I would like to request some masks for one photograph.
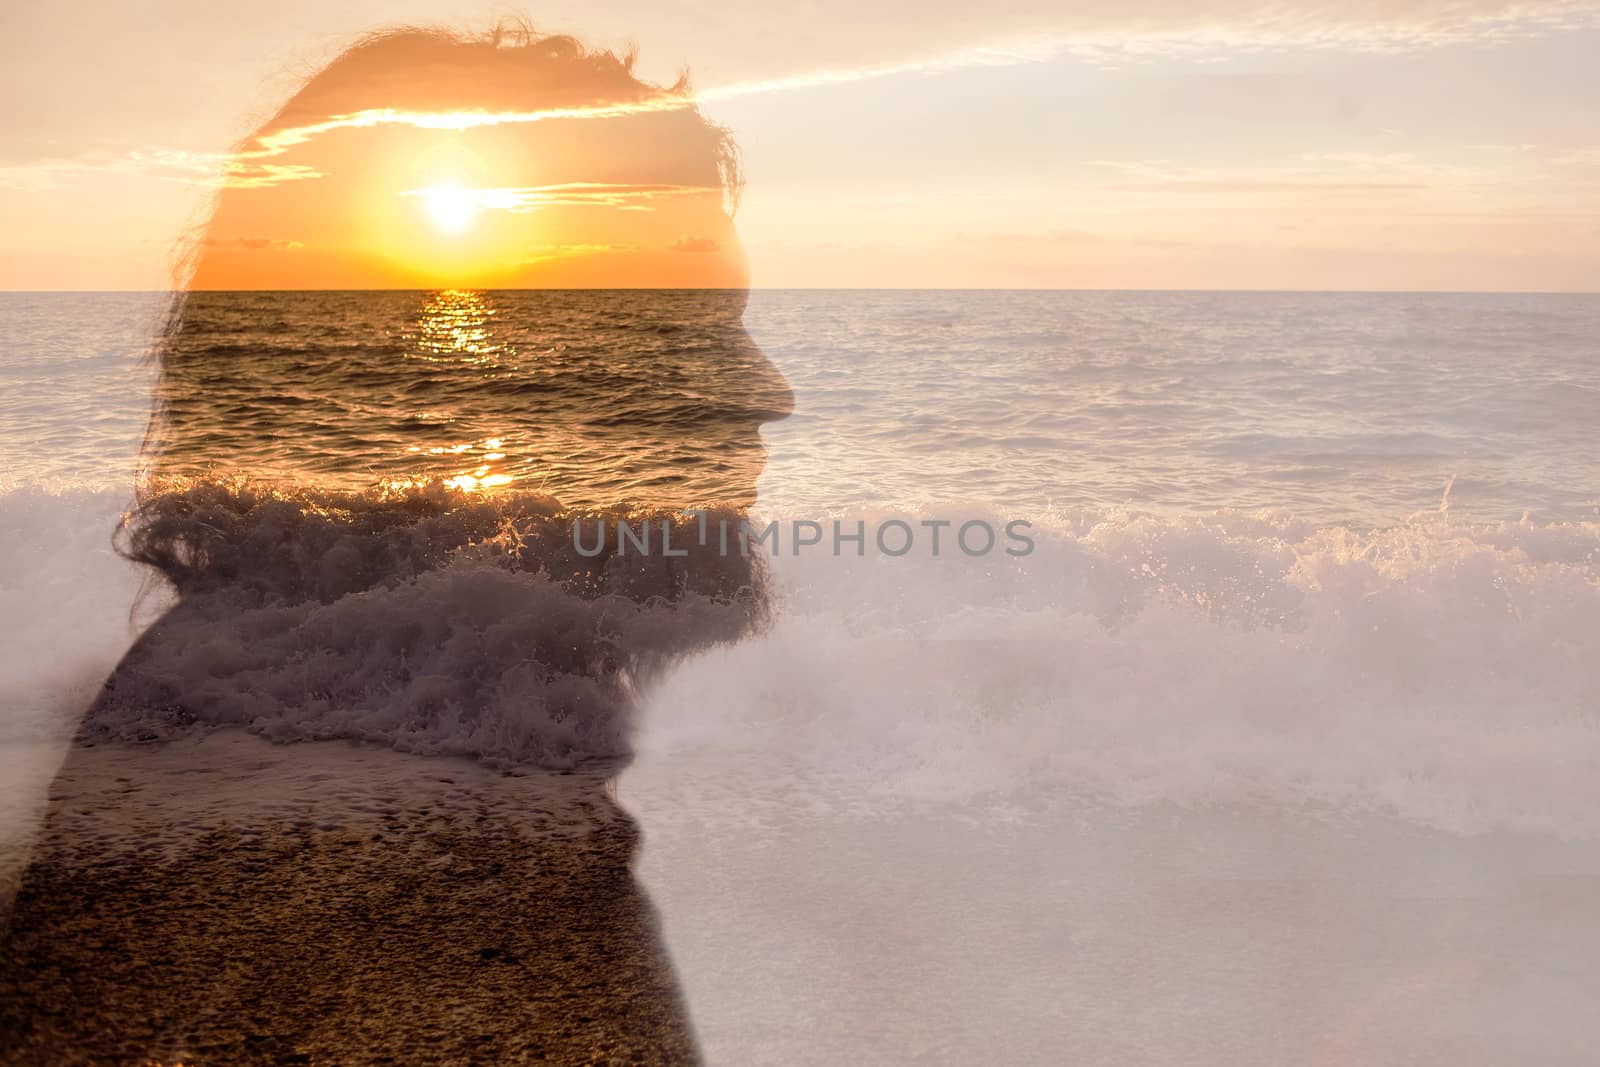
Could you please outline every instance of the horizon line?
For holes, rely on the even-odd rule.
[[[1001,286],[760,286],[738,287],[598,286],[516,287],[501,286],[437,286],[308,288],[214,288],[196,289],[158,288],[0,288],[0,295],[66,295],[238,293],[243,294],[284,293],[425,293],[457,290],[481,292],[926,292],[1034,292],[1236,294],[1457,295],[1600,296],[1600,289],[1415,289],[1393,288],[1368,289],[1350,288],[1185,287]]]

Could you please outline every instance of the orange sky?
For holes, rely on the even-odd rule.
[[[736,135],[748,181],[736,218],[753,286],[1317,289],[1600,290],[1600,0],[1094,0],[978,6],[949,0],[820,0],[814,5],[735,10],[705,2],[549,0],[525,9],[538,28],[623,52],[637,40],[645,80],[669,85],[690,69],[700,110]],[[526,121],[463,129],[338,125],[264,155],[248,145],[296,91],[362,32],[405,22],[481,30],[509,11],[501,0],[285,0],[243,8],[198,0],[12,6],[0,44],[0,289],[165,288],[180,234],[200,239],[202,285],[466,285],[739,284],[746,273],[724,216],[691,190],[717,182],[653,155],[679,143],[666,115]],[[468,74],[403,62],[332,81],[278,125],[299,128],[372,108],[540,111],[613,100],[615,88],[577,79],[537,86],[486,59]],[[221,216],[204,232],[220,187]]]
[[[341,57],[309,82],[228,160],[226,181],[196,250],[191,287],[203,289],[304,289],[458,286],[518,288],[597,287],[744,287],[746,265],[724,202],[732,195],[721,172],[723,133],[703,120],[685,94],[640,84],[611,55],[587,55],[562,42],[470,43],[424,34],[404,34],[369,43]]]

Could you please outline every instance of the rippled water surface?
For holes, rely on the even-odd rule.
[[[1595,974],[1600,682],[1600,296],[807,291],[730,293],[291,293],[195,295],[158,381],[146,354],[167,309],[157,294],[7,295],[0,305],[0,808],[22,827],[42,808],[59,749],[95,702],[94,735],[109,740],[246,730],[311,755],[317,739],[360,739],[447,767],[446,757],[559,766],[631,751],[621,795],[645,828],[644,865],[710,1062],[764,1062],[803,1045],[816,1062],[886,1062],[913,1046],[948,1062],[1315,1062],[1584,1063]],[[700,556],[577,561],[560,512],[531,491],[574,504],[755,502],[759,519],[920,523],[915,551],[799,549],[797,537],[749,568],[711,541]],[[132,638],[130,605],[149,577],[113,550],[155,395],[165,401],[145,462],[158,472],[225,476],[145,497],[141,528],[187,591],[140,662],[143,683],[184,695],[183,717],[161,691],[105,686]],[[922,526],[971,518],[1032,521],[1029,555],[936,553]],[[299,482],[295,494],[262,493],[233,474]],[[348,491],[445,481],[467,493]],[[620,664],[646,684],[611,685]]]
[[[509,486],[552,493],[570,504],[745,502],[763,469],[762,502],[791,511],[970,502],[1019,513],[1074,506],[1125,506],[1162,513],[1281,507],[1311,520],[1385,525],[1438,506],[1451,479],[1450,507],[1481,520],[1592,518],[1600,501],[1600,297],[1535,295],[765,291],[733,292],[204,293],[191,296],[159,384],[143,358],[162,323],[166,299],[148,294],[12,294],[0,298],[9,343],[0,359],[0,478],[12,483],[126,485],[154,391],[166,401],[165,470],[175,473],[251,473],[346,489],[434,477],[471,490]]]

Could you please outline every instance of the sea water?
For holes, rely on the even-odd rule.
[[[212,294],[196,297],[187,437],[166,451],[194,479],[250,473],[345,491],[433,479],[491,500],[537,491],[583,504],[606,498],[689,504],[729,497],[758,475],[758,521],[1030,524],[1027,556],[822,544],[766,558],[778,605],[766,633],[685,660],[648,691],[621,796],[648,831],[644,864],[709,1054],[719,1062],[1088,1057],[1093,1062],[1581,1062],[1582,1012],[1596,990],[1600,815],[1600,297],[1550,295],[755,291],[731,333],[724,301],[683,293]],[[160,596],[111,549],[163,384],[147,358],[169,305],[160,294],[15,294],[0,298],[0,619],[0,689],[16,826],[37,806],[62,737]],[[347,732],[426,754],[515,760],[515,728],[445,717],[385,734],[380,685],[334,709],[257,700],[239,722],[280,742]],[[471,575],[446,570],[386,606],[466,596]],[[348,623],[364,608],[336,601],[305,608]],[[767,365],[788,383],[793,412],[783,419],[769,378]]]

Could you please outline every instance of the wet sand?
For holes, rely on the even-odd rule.
[[[0,980],[0,1057],[15,1064],[488,1063],[693,1063],[698,1059],[682,1001],[659,937],[655,913],[632,874],[639,833],[597,774],[504,774],[461,759],[417,757],[340,741],[278,746],[235,730],[156,745],[75,746],[52,787],[49,809],[10,908]]]

